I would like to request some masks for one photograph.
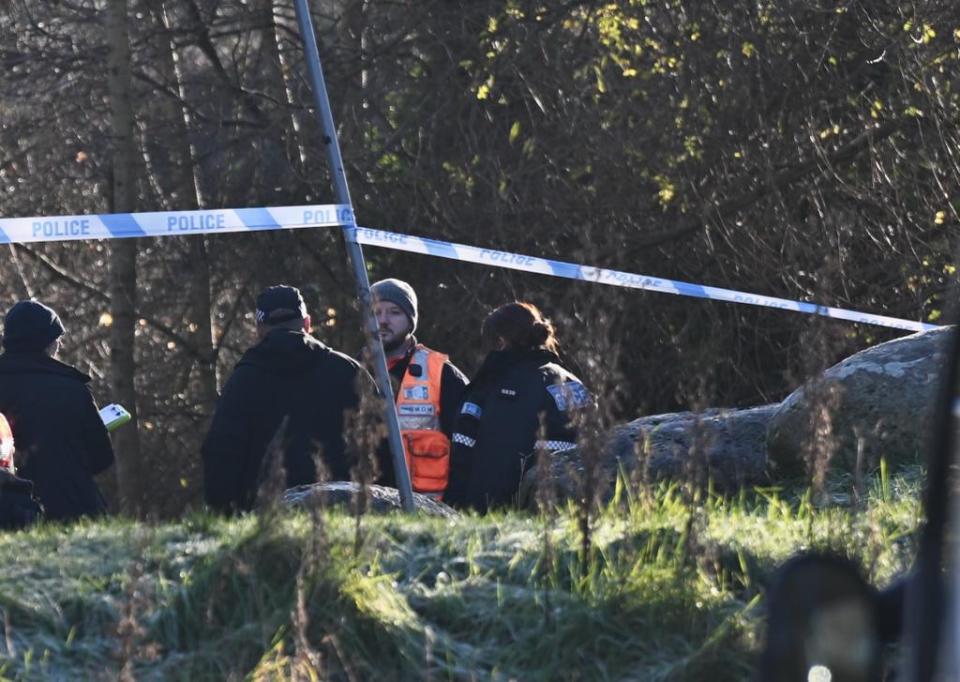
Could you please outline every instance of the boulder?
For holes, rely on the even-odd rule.
[[[321,505],[325,507],[340,506],[352,509],[356,497],[362,490],[358,483],[347,481],[336,481],[294,487],[285,491],[282,500],[282,504],[293,507],[309,507],[315,505]],[[369,500],[368,509],[371,513],[384,513],[402,510],[398,489],[376,485],[368,485]],[[427,515],[448,518],[455,518],[459,515],[454,509],[426,495],[414,493],[414,503],[418,512]]]
[[[692,474],[705,482],[708,474],[718,490],[731,491],[747,484],[766,482],[766,439],[768,423],[778,406],[774,404],[741,410],[712,408],[703,412],[683,412],[644,417],[614,429],[600,455],[598,496],[601,501],[608,501],[612,495],[617,474],[621,470],[628,478],[653,481],[671,478],[685,478]],[[550,460],[552,481],[559,500],[576,499],[583,466],[579,450],[575,448],[552,454]],[[539,475],[535,467],[527,472],[521,485],[521,505],[532,507]],[[706,462],[706,471],[696,462]]]
[[[829,443],[836,450],[830,467],[852,470],[856,463],[858,437],[863,439],[864,467],[874,466],[882,455],[892,464],[919,462],[923,458],[931,429],[940,377],[951,328],[941,328],[907,336],[871,347],[849,357],[825,371],[818,379],[794,391],[779,406],[770,421],[767,448],[774,474],[788,474],[803,471],[805,452],[813,438],[812,421],[816,409],[826,407],[830,423]]]
[[[706,462],[708,474],[718,489],[728,491],[736,489],[746,484],[766,482],[766,435],[769,421],[778,405],[765,405],[747,409],[711,410],[701,413],[680,413],[677,419],[662,421],[663,416],[637,420],[631,423],[636,434],[632,444],[636,452],[646,453],[646,465],[650,480],[678,477],[696,471],[696,461]]]
[[[894,464],[918,462],[924,453],[932,423],[941,368],[949,339],[950,327],[911,335],[866,349],[830,368],[815,381],[793,392],[782,403],[737,410],[709,409],[702,412],[683,412],[644,417],[614,429],[600,452],[597,496],[602,501],[610,500],[618,471],[633,479],[659,480],[670,478],[705,480],[708,473],[718,490],[730,491],[744,485],[769,482],[771,477],[793,476],[805,472],[804,456],[815,436],[810,424],[816,411],[826,406],[831,428],[829,443],[839,453],[832,463],[852,470],[856,459],[858,434],[863,440],[867,466],[876,463],[882,455]],[[558,500],[577,499],[584,469],[580,450],[576,448],[550,455],[550,475]],[[540,474],[535,466],[524,475],[520,491],[520,506],[533,507]]]

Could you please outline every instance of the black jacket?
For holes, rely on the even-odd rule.
[[[15,441],[18,475],[33,482],[35,494],[44,507],[46,518],[54,520],[73,519],[82,516],[95,516],[106,512],[106,503],[93,478],[113,464],[114,456],[110,440],[88,385],[89,377],[75,369],[41,353],[16,353],[7,351],[0,358],[0,410],[9,420]]]
[[[289,417],[283,445],[287,487],[316,482],[315,454],[320,454],[331,480],[349,480],[351,463],[348,459],[343,431],[345,410],[355,410],[360,402],[356,381],[368,381],[373,389],[373,381],[356,361],[329,348],[313,337],[301,331],[275,329],[244,354],[224,388],[202,449],[206,502],[220,512],[252,509],[258,488],[268,469],[264,461],[266,450],[285,416]]]
[[[560,449],[576,441],[576,430],[571,421],[572,412],[587,405],[591,398],[578,378],[563,367],[555,354],[544,350],[526,351],[497,351],[490,353],[464,394],[453,439],[450,480],[444,501],[459,507],[469,507],[484,512],[490,507],[514,504],[524,469],[531,464],[530,456],[535,453],[543,414],[545,450]]]

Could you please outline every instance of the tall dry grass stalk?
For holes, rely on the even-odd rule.
[[[633,446],[634,461],[627,482],[634,497],[643,505],[653,501],[653,488],[650,473],[650,463],[652,446],[651,441],[651,434],[645,430],[638,435]]]
[[[692,436],[683,469],[684,475],[682,490],[688,503],[692,506],[696,505],[702,500],[710,484],[710,467],[709,454],[712,443],[711,435],[704,422],[704,414],[711,405],[707,378],[701,375],[697,382],[697,388],[690,400],[690,409],[694,416],[692,423]]]
[[[830,464],[838,450],[838,444],[834,433],[833,416],[840,403],[840,391],[837,385],[818,377],[807,385],[806,393],[811,406],[807,435],[803,447],[803,457],[814,502],[824,504],[826,492],[825,487]]]
[[[286,472],[284,464],[285,450],[284,443],[289,422],[289,416],[284,416],[281,422],[267,446],[261,468],[260,483],[257,493],[255,505],[261,526],[266,527],[272,523],[280,508],[280,501],[286,488]]]
[[[831,463],[838,450],[838,441],[834,432],[834,415],[839,407],[842,397],[840,387],[824,378],[823,374],[834,362],[838,349],[842,343],[838,326],[825,317],[812,316],[808,327],[801,336],[802,364],[805,377],[805,390],[810,410],[810,418],[806,428],[806,442],[803,451],[803,462],[806,468],[812,499],[816,503],[827,502],[825,486]],[[835,257],[826,257],[818,270],[817,300],[828,300],[831,289],[841,276],[839,263]]]
[[[309,624],[308,601],[308,580],[315,575],[319,568],[315,563],[316,554],[309,546],[304,553],[297,571],[294,602],[291,617],[294,651],[291,674],[291,679],[297,682],[301,680],[309,682],[323,678],[323,655],[310,644],[308,633]]]
[[[136,678],[135,669],[138,664],[152,662],[159,658],[161,649],[157,643],[150,640],[144,621],[148,614],[155,609],[155,597],[153,593],[153,583],[145,574],[144,562],[138,560],[131,563],[123,596],[119,603],[120,612],[115,631],[116,639],[116,655],[119,666],[118,679],[124,682],[133,682]]]
[[[353,463],[351,470],[351,477],[359,486],[359,492],[353,497],[352,504],[355,521],[354,554],[359,555],[363,543],[362,520],[369,508],[370,500],[370,486],[379,478],[378,453],[387,449],[387,431],[383,416],[385,407],[384,400],[394,398],[380,396],[373,381],[363,374],[357,374],[356,389],[360,399],[356,410],[345,415],[344,430],[349,460]]]
[[[549,450],[541,446],[535,451],[537,480],[536,484],[536,504],[542,523],[542,550],[539,566],[539,574],[543,587],[543,602],[544,628],[549,629],[554,627],[550,577],[554,574],[556,562],[556,554],[552,538],[558,512],[557,503],[556,484]],[[541,414],[537,440],[540,444],[546,441],[546,430],[545,415]]]
[[[305,680],[309,682],[319,679],[324,679],[323,654],[311,644],[309,636],[309,589],[312,582],[320,579],[329,560],[329,549],[330,543],[324,520],[325,503],[323,495],[314,495],[307,507],[310,520],[310,530],[306,537],[306,545],[302,553],[296,576],[294,605],[291,615],[293,634],[294,654],[291,675],[292,680]],[[328,473],[321,457],[317,454],[314,458],[317,481],[327,480]]]
[[[609,430],[615,422],[624,379],[619,370],[623,344],[609,334],[594,334],[592,343],[576,361],[582,369],[581,378],[593,397],[592,401],[574,410],[569,417],[577,428],[577,447],[581,463],[577,500],[577,521],[581,538],[580,556],[585,565],[591,559],[592,535],[592,522],[600,507],[601,497],[614,482],[606,479],[605,461],[608,454]],[[610,311],[596,299],[584,315],[582,323],[587,329],[602,330],[616,328],[615,311]]]

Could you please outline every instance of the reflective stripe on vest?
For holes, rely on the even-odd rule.
[[[415,348],[398,390],[396,402],[398,416],[412,486],[415,492],[434,494],[442,493],[447,485],[449,470],[450,441],[440,429],[441,391],[442,370],[449,357],[419,344]],[[415,366],[421,369],[411,371]]]

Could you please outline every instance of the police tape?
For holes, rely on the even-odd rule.
[[[296,206],[63,216],[0,219],[0,244],[122,238],[175,236],[320,227],[347,226],[347,239],[355,239],[358,243],[456,260],[576,280],[697,298],[745,304],[792,311],[861,323],[914,331],[934,329],[936,325],[792,300],[584,265],[357,226],[350,206],[337,204]]]
[[[0,243],[19,243],[148,237],[180,236],[192,234],[207,234],[316,227],[328,227],[354,224],[352,209],[346,205],[308,205],[262,208],[250,208],[60,216],[0,219]]]
[[[477,247],[357,226],[355,234],[359,244],[381,247],[485,265],[589,282],[676,295],[780,309],[867,324],[913,331],[936,329],[937,325],[786,299],[608,269],[581,265],[492,249]]]

